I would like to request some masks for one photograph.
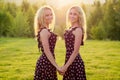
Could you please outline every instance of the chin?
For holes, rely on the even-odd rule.
[[[53,20],[48,21],[51,23],[52,21]]]
[[[52,21],[48,21],[47,24],[51,24]]]
[[[75,21],[70,21],[71,23],[75,23]]]
[[[51,21],[48,23],[51,24],[53,22]]]

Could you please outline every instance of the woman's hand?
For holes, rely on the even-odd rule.
[[[61,67],[56,66],[56,68],[60,75],[63,75],[64,71],[63,73]]]
[[[64,75],[67,70],[67,68],[65,66],[60,68],[59,67],[58,71],[60,75]]]
[[[57,71],[60,72],[61,72],[61,68],[60,67],[56,67]]]

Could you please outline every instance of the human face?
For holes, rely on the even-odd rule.
[[[44,20],[47,25],[48,25],[52,22],[53,18],[53,14],[51,10],[50,9],[46,9],[44,13]]]
[[[71,23],[71,24],[76,23],[79,21],[78,13],[79,14],[74,8],[72,9],[71,9],[68,16],[69,20]]]

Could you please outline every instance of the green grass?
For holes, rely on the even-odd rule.
[[[35,66],[37,60],[40,55],[37,48],[37,43],[34,39],[28,38],[0,38],[0,80],[33,80]],[[85,43],[85,45],[81,47],[81,55],[84,61],[86,70],[87,80],[120,80],[120,42],[118,41],[103,41],[91,40],[87,40]],[[56,62],[57,62],[59,66],[62,66],[64,64],[65,56],[65,45],[63,40],[58,40],[56,46],[55,50],[56,56]],[[61,80],[62,80],[62,75],[61,77],[58,73],[58,79]]]

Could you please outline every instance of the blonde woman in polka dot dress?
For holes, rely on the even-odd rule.
[[[85,16],[83,11],[82,8],[81,8],[78,6],[73,6],[73,7],[69,9],[67,19],[68,19],[68,23],[67,24],[71,23],[70,24],[71,27],[70,27],[68,31],[67,29],[64,35],[65,39],[66,51],[66,55],[65,64],[62,68],[61,66],[60,74],[64,75],[63,76],[63,80],[86,80],[85,68],[84,63],[79,53],[80,46],[84,45],[83,44],[83,40],[85,37],[85,31],[86,33],[85,29],[86,31],[85,26],[86,28],[85,20]]]
[[[51,24],[54,18],[54,14],[52,10],[49,6],[44,6],[40,8],[37,12],[35,16],[34,26],[35,30],[35,34],[37,38],[38,42],[38,48],[41,49],[42,54],[41,55],[37,61],[35,71],[34,80],[57,80],[56,68],[57,69],[59,70],[59,69],[55,61],[54,50],[55,45],[56,41],[56,37],[57,37],[55,34],[48,29],[49,28],[49,24]]]

